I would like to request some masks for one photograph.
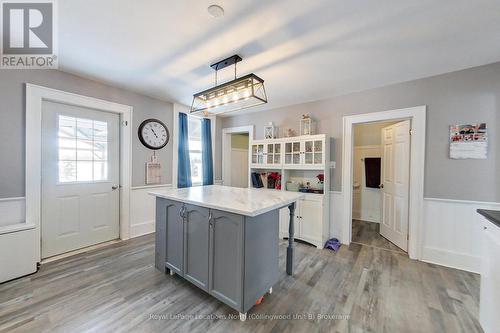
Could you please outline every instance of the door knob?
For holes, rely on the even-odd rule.
[[[112,185],[112,190],[114,190],[118,189],[119,186],[118,185],[114,185],[113,187]]]

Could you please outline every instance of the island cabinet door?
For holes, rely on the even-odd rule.
[[[181,203],[173,201],[167,201],[167,203],[163,209],[166,219],[166,266],[181,276],[183,275],[183,264],[184,222],[182,217],[182,213],[184,205]]]
[[[184,278],[191,282],[203,290],[208,291],[209,258],[209,254],[207,250],[209,247],[209,209],[188,204],[186,207],[186,212],[184,240]]]
[[[244,247],[243,234],[244,218],[243,216],[221,211],[213,210],[210,226],[210,244],[209,251],[210,255],[209,274],[209,293],[223,302],[240,312],[242,308],[243,278],[243,245]]]

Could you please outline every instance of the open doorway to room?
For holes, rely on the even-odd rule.
[[[244,126],[246,127],[225,128],[222,132],[222,179],[223,185],[237,187],[245,188],[249,186],[249,143],[253,136],[253,126]]]
[[[384,186],[382,193],[382,205],[380,229],[385,238],[389,238],[394,243],[398,243],[397,237],[406,245],[408,254],[411,259],[422,259],[422,229],[424,190],[425,145],[426,121],[426,105],[415,107],[347,116],[343,117],[343,126],[342,193],[341,225],[342,243],[348,245],[352,240],[353,177],[354,133],[354,127],[358,124],[397,121],[397,128],[382,135],[383,140],[395,139],[391,144],[383,147],[381,166],[382,173],[381,182]],[[408,167],[394,167],[394,170],[406,170],[405,177],[408,181],[403,184],[409,189],[402,192],[403,185],[398,183],[403,174],[386,173],[392,177],[388,179],[384,174],[384,150],[400,151],[402,146],[406,147],[405,154],[409,154],[409,158],[395,158],[390,154],[395,162],[404,161],[409,163]],[[398,139],[403,134],[411,137],[408,144],[400,145]],[[401,226],[407,227],[406,241],[402,238]],[[403,217],[407,219],[407,224],[398,224],[393,221],[404,221]],[[400,198],[399,193],[408,193],[407,198]],[[384,230],[384,224],[388,224],[392,227]],[[392,231],[399,233],[396,238]],[[391,186],[385,186],[391,182]]]
[[[352,242],[388,250],[398,251],[403,253],[407,251],[409,189],[410,141],[410,120],[402,120],[398,121],[391,121],[355,124],[353,128],[353,167],[352,202]]]

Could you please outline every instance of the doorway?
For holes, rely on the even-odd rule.
[[[410,141],[410,119],[400,121],[393,121],[355,124],[353,128],[354,137],[353,158],[352,213],[352,242],[387,250],[397,251],[403,253],[407,251],[409,188],[409,173],[410,157],[409,153]]]
[[[119,131],[119,115],[112,113],[50,101],[42,101],[42,138],[41,147],[42,151],[41,206],[41,255],[42,259],[119,238],[119,178],[120,174],[119,159],[120,138]]]
[[[253,138],[253,126],[245,126],[243,127],[226,128],[222,130],[222,183],[226,186],[245,188],[249,187],[250,182],[249,171],[249,148],[250,142]]]
[[[125,240],[130,238],[130,199],[132,160],[132,128],[131,124],[133,108],[129,106],[81,95],[26,83],[26,199],[26,223],[35,225],[35,248],[36,252],[31,258],[34,263],[41,262],[42,255],[41,251],[42,229],[44,229],[44,222],[41,217],[42,213],[42,120],[46,102],[78,107],[87,110],[108,114],[118,115],[119,121],[118,127],[119,147],[119,177],[118,188],[114,191],[118,192],[119,204],[118,212],[119,216],[119,239]],[[110,182],[111,187],[117,185]],[[68,208],[60,204],[59,207]]]
[[[394,121],[411,120],[411,137],[409,153],[410,157],[409,173],[408,224],[408,234],[407,238],[408,254],[411,259],[421,259],[422,239],[422,228],[424,193],[425,140],[426,134],[426,106],[419,106],[409,108],[355,115],[343,117],[342,184],[342,200],[340,216],[341,240],[343,244],[349,245],[352,240],[353,176],[354,132],[354,126],[358,124],[388,121]]]

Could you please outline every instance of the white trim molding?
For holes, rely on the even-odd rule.
[[[39,263],[41,259],[40,247],[41,199],[41,143],[42,128],[41,124],[42,116],[42,101],[48,101],[89,108],[97,110],[119,114],[121,123],[120,130],[120,229],[120,236],[122,240],[130,238],[130,198],[132,163],[132,118],[133,108],[129,106],[45,87],[26,83],[26,223],[36,225],[36,233],[35,238],[38,243],[36,256]]]
[[[6,226],[10,226],[14,224],[24,224],[25,220],[25,197],[12,197],[10,198],[0,198],[0,229]]]
[[[232,147],[231,140],[231,134],[237,134],[248,133],[249,137],[249,143],[254,139],[254,128],[253,124],[248,126],[243,126],[227,128],[222,129],[222,168],[222,184],[225,185],[230,186],[231,176],[231,151]],[[249,154],[248,159],[249,164],[247,168],[249,168],[250,163],[251,159],[251,152],[249,148],[248,153]],[[248,187],[251,183],[251,176],[249,171],[248,178]]]
[[[354,141],[353,134],[353,128],[354,124],[386,121],[411,119],[412,134],[411,143],[410,170],[410,192],[409,215],[409,240],[408,253],[410,258],[415,259],[420,259],[422,246],[421,227],[423,215],[424,181],[425,152],[426,110],[426,106],[418,106],[416,107],[348,116],[343,117],[343,148],[342,171],[343,212],[342,221],[342,243],[347,244],[351,243],[352,223],[352,207],[353,145]]]
[[[482,218],[475,210],[482,209],[500,210],[500,203],[492,202],[484,202],[461,200],[429,198],[424,198],[423,236],[422,261],[478,273],[480,272],[481,253],[480,249],[482,226]]]
[[[167,184],[165,185],[154,185],[133,187],[131,193],[130,221],[131,225],[130,236],[132,238],[155,232],[155,197],[148,194],[152,189],[157,190],[172,188],[172,184]]]

